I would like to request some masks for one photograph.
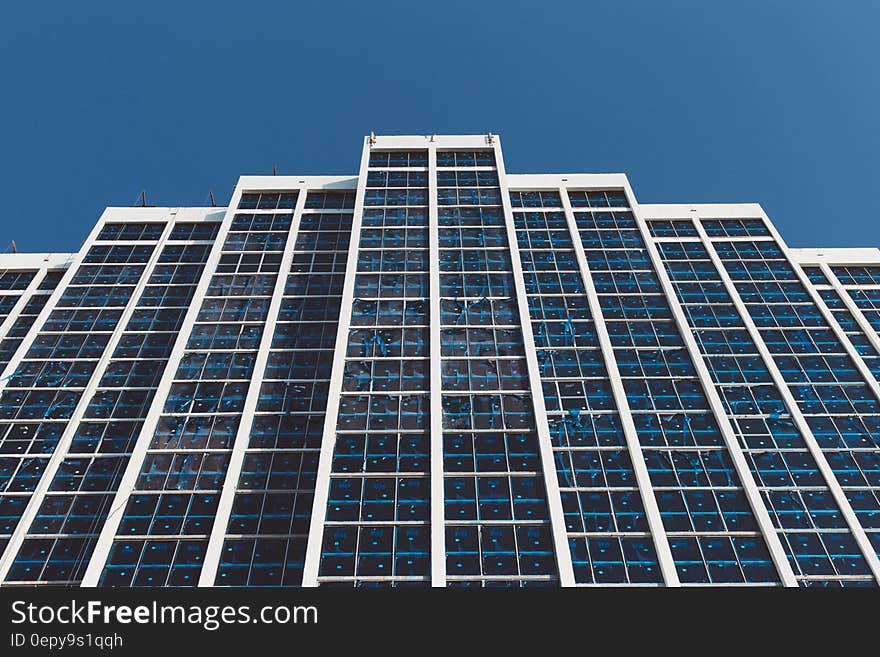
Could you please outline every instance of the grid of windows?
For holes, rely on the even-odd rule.
[[[414,150],[412,151],[371,151],[369,158],[369,169],[405,168],[408,167],[427,169],[428,163],[426,150]]]
[[[701,384],[645,247],[644,240],[631,210],[575,212],[575,219],[607,326],[614,353],[680,581],[684,584],[778,583],[778,577]]]
[[[647,223],[651,236],[656,238],[677,237],[697,237],[698,233],[692,220],[649,220]]]
[[[846,287],[847,291],[861,313],[874,330],[876,332],[880,333],[880,287],[861,287],[857,288],[851,287]]]
[[[663,580],[606,368],[564,212],[560,210],[513,212],[540,372],[575,579],[578,584],[660,584]]]
[[[723,219],[702,219],[701,222],[703,228],[710,237],[753,237],[770,236],[769,230],[762,219],[733,219],[725,218]]]
[[[353,209],[355,202],[355,191],[310,191],[307,196],[305,206],[306,210],[340,210]]]
[[[308,211],[300,217],[292,260],[251,427],[249,441],[236,490],[215,584],[226,586],[301,586],[333,354],[341,302],[352,215],[338,210],[353,205],[353,195],[348,192],[309,192],[304,203]]]
[[[880,266],[850,266],[831,266],[832,275],[843,288],[842,293],[836,288],[828,289],[818,288],[823,301],[876,380],[880,381],[880,353],[877,348],[877,339],[880,335]],[[870,512],[876,493],[864,492],[858,495],[852,495],[852,503],[854,508],[864,509],[862,515],[871,518],[875,517]],[[875,418],[868,418],[868,428],[872,430],[873,443],[862,442],[862,447],[869,451],[876,450],[878,444],[877,437],[880,433],[880,425]],[[873,332],[871,337],[862,327],[844,302],[843,294],[848,295],[850,301],[856,306],[856,310],[869,325]],[[877,550],[880,543],[877,524],[872,522],[866,526]],[[867,453],[862,455],[862,463],[871,458]],[[874,460],[874,468],[880,468],[880,462]]]
[[[26,463],[17,463],[11,456],[32,453],[41,453],[43,449],[42,442],[31,449],[32,429],[14,424],[0,425],[0,459],[4,464],[2,468],[3,492],[0,496],[0,555],[9,541],[9,536],[15,528],[27,502],[26,497],[18,498],[7,495],[10,487],[5,484],[15,471],[24,470],[21,488],[25,491],[32,490],[45,465],[44,461],[31,459]],[[21,310],[0,340],[0,373],[4,370],[11,360],[47,302],[62,272],[48,271],[36,290],[29,297]],[[44,450],[51,453],[58,439],[54,435],[54,427],[45,427],[41,441],[49,438]],[[14,371],[8,377],[15,376]]]
[[[0,270],[0,291],[25,290],[38,272],[35,270]]]
[[[429,392],[428,279],[428,192],[427,151],[371,152],[360,235],[352,305],[341,392],[318,577],[321,586],[425,586],[430,576]]]
[[[77,428],[72,442],[28,532],[24,548],[28,548],[32,540],[42,542],[75,540],[82,543],[71,566],[72,553],[54,550],[25,555],[20,552],[18,560],[28,559],[30,566],[36,570],[40,558],[45,560],[41,579],[60,580],[72,585],[80,581],[109,510],[167,363],[176,337],[193,297],[207,257],[207,250],[166,245],[162,250],[107,366]],[[74,313],[58,313],[56,319],[59,323],[80,321]]]
[[[880,354],[849,308],[838,290],[832,287],[826,281],[826,286],[816,286],[823,303],[847,337],[847,338],[876,379],[880,379]],[[859,294],[863,290],[853,290],[854,294]]]
[[[218,234],[220,226],[220,222],[213,221],[193,222],[189,222],[177,221],[174,225],[168,239],[171,241],[202,241],[213,242]]]
[[[795,423],[739,313],[705,247],[701,244],[690,244],[686,250],[679,242],[661,242],[658,247],[687,319],[761,495],[794,572],[801,585],[840,583],[863,580],[868,571],[861,554],[851,551],[852,539],[845,520]],[[841,539],[850,546],[840,552]],[[702,297],[710,297],[708,304]]]
[[[48,463],[77,406],[155,248],[148,244],[102,245],[89,248],[57,303],[39,331],[0,395],[0,447],[3,455],[0,513],[4,544],[15,529]],[[61,533],[49,530],[46,537],[29,536],[25,538],[6,577],[7,582],[65,583],[79,573],[95,540],[73,531]],[[100,490],[112,478],[113,460],[96,462],[87,459],[68,459],[62,463],[50,488],[54,490]],[[87,504],[67,509],[88,524],[97,521],[91,514],[95,509]],[[42,307],[46,300],[33,298],[30,302]],[[48,501],[42,501],[41,508],[46,510]]]
[[[96,238],[96,241],[158,241],[167,225],[162,222],[107,222],[103,227]]]
[[[557,191],[522,191],[520,192],[511,192],[510,197],[511,203],[513,208],[559,208],[563,205],[561,199]]]
[[[49,297],[59,282],[63,272],[59,270],[50,270],[45,272],[36,289],[28,296],[23,306],[0,339],[0,373],[4,370],[11,360],[20,345],[32,327],[38,315],[48,301]],[[0,297],[0,325],[4,321],[22,296],[18,291],[10,291]],[[15,282],[19,280],[20,272],[16,272]],[[13,289],[17,290],[18,282],[12,283]]]
[[[238,207],[240,211],[255,210],[287,210],[291,211],[295,208],[298,195],[297,191],[279,192],[268,192],[244,192],[241,196]]]
[[[880,266],[835,266],[831,268],[833,273],[840,282],[845,286],[880,286]]]
[[[876,338],[880,336],[880,267],[868,267],[841,266],[831,268],[833,275],[843,288],[845,293],[856,307],[857,311],[870,326],[874,334],[873,342],[849,310],[843,298],[834,290],[819,290],[824,302],[836,319],[852,344],[876,379],[880,380],[880,355],[878,351]]]
[[[610,190],[597,190],[589,191],[571,189],[567,190],[571,206],[575,208],[600,208],[619,207],[626,208],[629,204],[625,194],[622,189]]]
[[[511,258],[492,151],[438,151],[437,158],[441,368],[447,586],[524,586],[557,584],[558,575],[518,309]],[[557,203],[548,193],[543,202]]]
[[[19,294],[4,294],[0,296],[0,323],[4,322],[21,297]]]
[[[817,442],[876,551],[880,552],[880,500],[878,494],[880,459],[875,445],[880,431],[880,405],[862,375],[801,281],[796,270],[774,239],[730,241],[721,239],[712,241],[711,246],[718,254],[801,411],[805,417]],[[870,575],[850,534],[835,535],[837,552],[833,555],[820,553],[816,544],[793,546],[821,562],[836,556],[843,557],[835,564],[846,561],[848,573],[855,577]]]
[[[243,193],[224,239],[220,255],[163,406],[155,431],[123,514],[99,582],[106,586],[193,586],[197,584],[222,487],[250,382],[281,260],[291,228],[297,193],[293,192]],[[167,286],[190,285],[197,279],[197,271],[185,261],[185,245],[178,261],[157,264],[158,279]],[[166,353],[164,349],[152,351],[152,345],[134,340],[126,354],[142,358]],[[205,252],[209,245],[195,244],[189,247]]]
[[[803,271],[814,285],[821,286],[827,286],[831,284],[820,267],[816,266],[802,266]]]

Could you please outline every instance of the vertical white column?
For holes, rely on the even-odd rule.
[[[318,575],[328,500],[332,460],[336,438],[336,431],[353,302],[366,183],[370,152],[370,144],[368,136],[364,141],[355,202],[344,283],[342,293],[334,357],[329,384],[328,395],[322,440],[304,567],[303,587],[314,587],[318,585]]]
[[[695,222],[702,241],[712,261],[746,328],[771,376],[773,382],[782,397],[794,423],[797,428],[825,481],[872,572],[876,580],[880,574],[880,563],[867,537],[812,432],[796,401],[751,316],[749,311],[738,292],[711,240],[700,223],[699,217],[695,217]]]
[[[243,191],[239,183],[234,191],[227,210],[206,262],[174,344],[146,417],[123,474],[81,583],[84,588],[97,586],[129,499],[151,443],[167,397],[185,351],[188,339],[200,310],[212,277],[220,260],[223,246]]]
[[[429,272],[430,308],[429,317],[430,345],[429,350],[430,378],[430,446],[431,562],[431,577],[432,587],[446,587],[445,512],[444,466],[443,455],[441,343],[439,256],[439,237],[436,164],[436,146],[432,144],[428,149],[429,217]]]
[[[540,369],[537,356],[521,262],[499,138],[495,136],[494,151],[504,214],[507,240],[509,245],[513,276],[517,295],[517,303],[526,359],[528,376],[539,446],[553,540],[561,587],[575,587],[575,581],[556,469],[554,461],[548,420],[540,377]]]
[[[0,561],[0,583],[4,580],[40,507],[60,465],[66,457],[76,431],[122,336],[158,260],[164,244],[173,227],[175,210],[171,210],[170,215],[165,218],[166,224],[142,273],[130,296],[109,340],[90,377],[41,476],[29,499],[28,503]],[[77,261],[65,275],[56,291],[39,316],[39,327],[43,325],[82,261],[82,257],[91,246],[99,228],[103,228],[103,222],[99,221]],[[25,352],[23,342],[16,354],[19,359]],[[38,329],[30,332],[30,344],[38,333]],[[9,367],[14,367],[11,360]]]
[[[559,192],[563,203],[569,232],[571,237],[594,324],[620,419],[633,468],[664,582],[667,586],[678,587],[680,582],[647,468],[611,342],[573,211],[566,187],[560,187]]]
[[[242,411],[241,418],[233,444],[231,454],[212,527],[198,585],[200,587],[213,586],[221,556],[222,548],[245,455],[249,443],[251,429],[264,377],[264,372],[275,331],[278,315],[291,267],[300,222],[308,190],[301,186],[299,192],[277,278],[269,306]]]

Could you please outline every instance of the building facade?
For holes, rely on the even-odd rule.
[[[759,205],[639,205],[624,174],[507,175],[498,136],[491,136],[372,136],[365,138],[358,176],[243,176],[226,208],[107,208],[77,253],[0,255],[0,579],[1,585],[138,586],[875,586],[880,580],[880,257],[878,249],[789,249]]]

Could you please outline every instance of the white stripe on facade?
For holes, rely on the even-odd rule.
[[[339,315],[333,362],[329,384],[325,418],[306,552],[302,586],[307,587],[317,586],[327,507],[333,454],[336,440],[336,433],[342,385],[345,369],[345,362],[354,297],[354,289],[358,258],[366,182],[370,153],[369,138],[364,138],[351,230],[347,261]]]
[[[428,148],[429,258],[429,282],[430,298],[429,322],[430,342],[429,351],[430,383],[430,450],[431,582],[433,587],[446,587],[445,510],[445,489],[444,485],[442,383],[439,253],[439,238],[436,163],[436,146],[432,145]]]

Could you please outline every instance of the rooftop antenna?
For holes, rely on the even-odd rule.
[[[494,142],[495,137],[494,136],[491,132],[487,132],[486,137],[487,144],[493,144]]]
[[[146,207],[146,197],[145,190],[142,190],[141,195],[141,207]]]
[[[11,239],[11,243],[12,253],[17,253],[17,246],[15,241]]]
[[[432,133],[430,136],[429,140],[432,142],[436,141],[435,140],[436,133]]]
[[[277,163],[273,163],[273,176],[277,175]]]
[[[216,207],[215,199],[214,198],[213,191],[209,189],[209,194],[211,205],[212,207]]]
[[[376,136],[375,134],[372,130],[369,137],[369,142],[370,146],[372,146],[376,144]]]

